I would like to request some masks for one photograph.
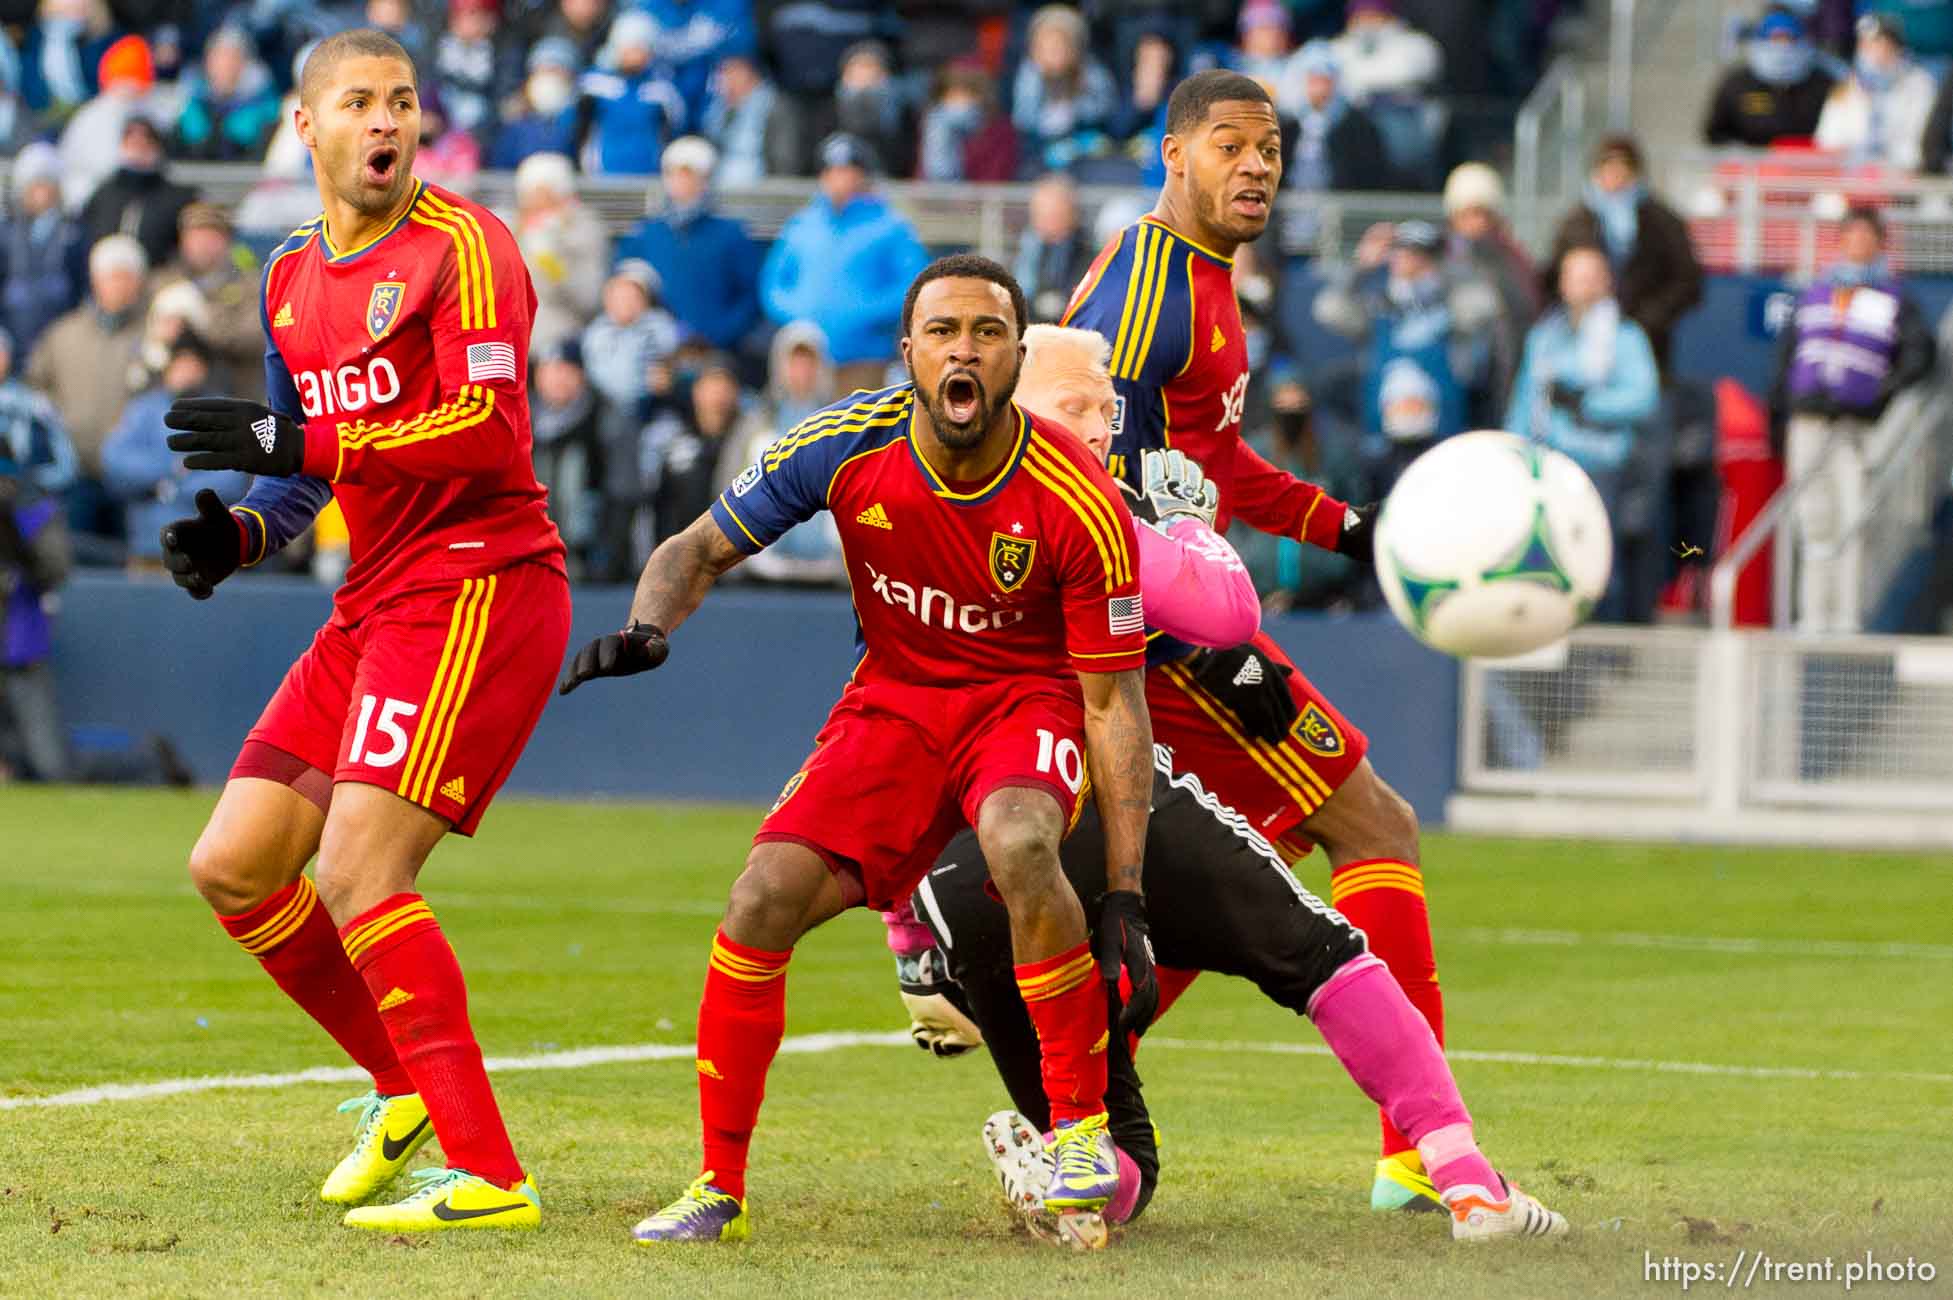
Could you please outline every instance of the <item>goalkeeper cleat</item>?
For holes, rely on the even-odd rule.
[[[418,1185],[408,1197],[396,1204],[358,1207],[348,1211],[343,1221],[346,1226],[390,1233],[426,1232],[453,1229],[534,1229],[540,1224],[540,1197],[532,1178],[527,1177],[513,1189],[506,1189],[461,1169],[435,1167],[418,1170],[411,1175]]]
[[[1057,1123],[1049,1151],[1055,1167],[1044,1197],[1045,1208],[1058,1213],[1073,1210],[1102,1211],[1118,1189],[1119,1171],[1116,1152],[1108,1128],[1108,1116],[1103,1111],[1096,1116]]]
[[[1384,1157],[1377,1162],[1371,1197],[1371,1209],[1377,1211],[1434,1212],[1443,1208],[1436,1188],[1424,1170],[1421,1158],[1415,1148]]]
[[[986,1152],[997,1176],[1005,1199],[1015,1213],[1026,1216],[1037,1216],[1044,1210],[1044,1194],[1051,1178],[1053,1163],[1042,1136],[1020,1113],[1007,1110],[995,1113],[985,1121],[982,1134]]]
[[[1516,1237],[1560,1236],[1570,1232],[1566,1219],[1508,1182],[1500,1175],[1501,1190],[1498,1195],[1475,1183],[1452,1186],[1441,1195],[1442,1204],[1451,1214],[1453,1239],[1459,1241],[1482,1241],[1511,1236]]]
[[[668,1242],[721,1241],[745,1240],[750,1234],[750,1224],[743,1202],[712,1184],[714,1172],[708,1171],[698,1176],[681,1197],[636,1225],[631,1234],[635,1243],[648,1246]]]
[[[340,1103],[339,1112],[360,1111],[354,1149],[330,1172],[319,1193],[322,1202],[353,1206],[364,1202],[395,1179],[415,1153],[434,1135],[426,1108],[417,1094],[384,1095],[370,1093]]]

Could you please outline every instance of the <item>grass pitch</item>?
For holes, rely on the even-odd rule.
[[[1681,1290],[1649,1274],[1665,1257],[1724,1266],[1766,1256],[1751,1293],[1839,1293],[1846,1261],[1914,1259],[1940,1273],[1887,1294],[1953,1292],[1953,1232],[1945,1198],[1953,1013],[1953,860],[1926,857],[1525,842],[1430,836],[1425,859],[1456,1068],[1488,1155],[1576,1223],[1570,1241],[1455,1249],[1433,1217],[1372,1216],[1366,1209],[1375,1115],[1304,1025],[1236,982],[1204,978],[1162,1025],[1140,1061],[1165,1139],[1163,1185],[1150,1213],[1103,1256],[1070,1257],[1013,1232],[995,1195],[975,1133],[1004,1097],[985,1059],[938,1062],[905,1046],[867,1045],[781,1057],[772,1073],[750,1181],[756,1237],[742,1247],[647,1251],[628,1244],[628,1227],[683,1187],[697,1167],[694,1078],[686,1058],[500,1074],[496,1084],[519,1149],[545,1196],[542,1232],[413,1240],[352,1234],[313,1194],[351,1132],[331,1107],[357,1086],[305,1083],[63,1107],[0,1108],[0,1295],[1185,1295],[1609,1295]],[[221,932],[188,887],[181,864],[212,796],[8,788],[0,803],[0,1098],[30,1099],[90,1086],[343,1065],[335,1049]],[[443,845],[423,881],[469,976],[475,1026],[490,1057],[609,1045],[689,1043],[708,939],[757,815],[754,810],[510,803],[495,808],[479,841]],[[857,912],[809,938],[792,963],[789,1035],[903,1027],[877,921]],[[1769,1286],[1770,1266],[1830,1256],[1832,1283]]]

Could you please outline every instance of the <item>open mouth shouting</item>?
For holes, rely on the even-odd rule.
[[[1269,214],[1269,192],[1261,186],[1247,186],[1232,195],[1229,206],[1233,214],[1254,221],[1265,221]]]
[[[362,166],[361,177],[366,184],[378,188],[390,187],[397,178],[401,152],[398,146],[393,144],[381,144],[370,149],[366,154]]]
[[[983,412],[984,396],[981,382],[970,372],[955,372],[945,377],[939,386],[939,399],[942,410],[951,424],[968,427]]]

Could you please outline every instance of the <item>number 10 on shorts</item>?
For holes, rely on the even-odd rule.
[[[1083,778],[1083,758],[1077,745],[1070,737],[1058,738],[1048,729],[1038,728],[1039,748],[1036,771],[1046,774],[1055,773],[1067,788],[1075,795],[1080,790]]]
[[[362,697],[359,716],[350,750],[345,761],[349,765],[358,765],[379,769],[395,765],[406,755],[410,742],[402,722],[412,718],[419,710],[419,705],[396,699],[381,699],[370,693]],[[382,750],[376,744],[369,748],[369,738],[376,742],[383,737],[387,746]]]

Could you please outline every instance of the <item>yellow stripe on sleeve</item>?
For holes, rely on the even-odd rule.
[[[1121,584],[1117,576],[1118,567],[1097,522],[1085,508],[1077,502],[1069,488],[1046,471],[1040,458],[1033,454],[1027,454],[1023,462],[1024,469],[1068,506],[1078,518],[1092,539],[1100,554],[1105,577],[1105,589],[1108,595],[1115,592]]]
[[[1121,374],[1121,364],[1129,334],[1129,329],[1137,301],[1146,283],[1145,273],[1152,245],[1152,233],[1150,227],[1140,226],[1135,230],[1131,264],[1119,324],[1115,336],[1110,368],[1112,374]]]
[[[429,189],[423,189],[423,199],[436,211],[461,224],[475,260],[479,301],[483,314],[481,327],[494,328],[498,325],[492,264],[489,255],[486,235],[474,213],[446,202],[437,196]]]
[[[1034,446],[1047,466],[1059,479],[1070,484],[1080,500],[1102,524],[1108,544],[1117,562],[1120,583],[1131,581],[1134,575],[1126,534],[1111,503],[1082,471],[1040,435],[1034,435]]]
[[[831,417],[813,417],[767,449],[764,458],[765,468],[769,470],[776,468],[806,446],[837,434],[863,432],[872,428],[886,427],[898,424],[908,417],[913,402],[906,398],[894,404],[880,403],[854,408]],[[808,427],[815,419],[824,421],[817,427]]]
[[[464,331],[479,328],[481,319],[472,264],[463,232],[451,223],[417,207],[409,214],[415,222],[440,231],[448,235],[453,246],[456,270],[456,298],[459,326]]]
[[[1165,250],[1158,260],[1155,286],[1150,299],[1148,319],[1138,346],[1128,361],[1128,379],[1138,380],[1150,353],[1153,338],[1163,310],[1166,286],[1174,251],[1172,238],[1162,233],[1161,237]],[[1191,296],[1191,283],[1188,290]]]

